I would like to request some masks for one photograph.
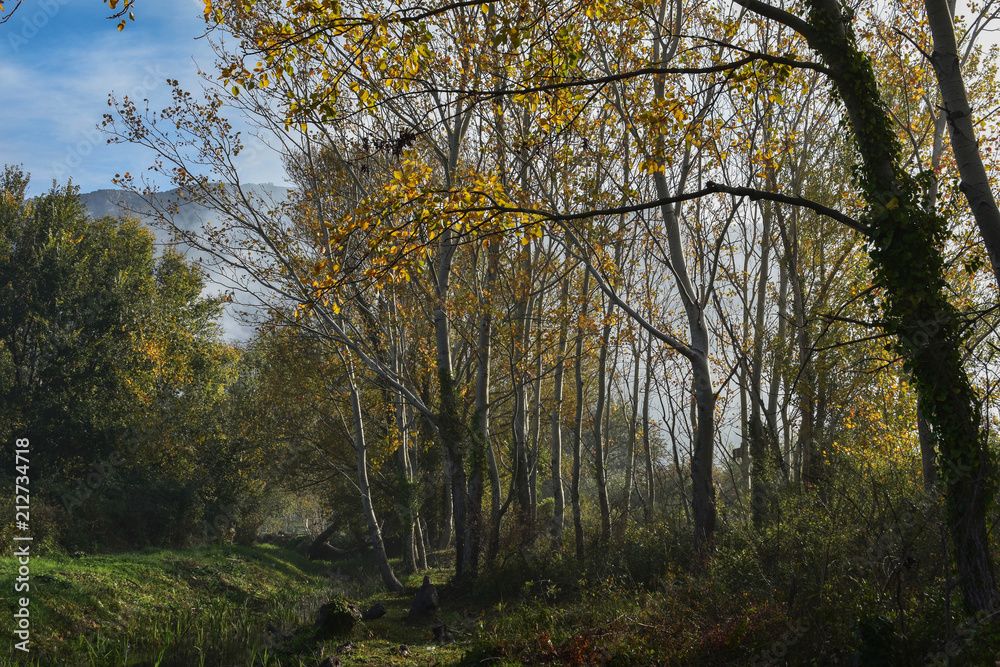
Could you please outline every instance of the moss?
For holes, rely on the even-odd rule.
[[[315,637],[320,640],[347,636],[360,620],[360,613],[356,605],[342,596],[336,596],[319,608]]]

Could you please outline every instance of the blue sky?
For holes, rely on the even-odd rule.
[[[108,9],[97,0],[26,0],[7,23],[0,25],[0,90],[6,111],[0,135],[0,162],[22,164],[32,178],[32,195],[47,190],[54,178],[64,184],[70,176],[83,192],[112,187],[111,178],[118,172],[146,173],[153,155],[137,146],[106,145],[106,138],[97,128],[106,111],[108,93],[150,99],[152,108],[158,109],[170,103],[166,78],[176,78],[186,90],[200,90],[199,66],[209,71],[215,59],[207,39],[195,39],[204,33],[203,0],[183,0],[136,3],[136,22],[130,22],[122,33],[116,30],[116,22],[107,20]],[[250,159],[240,165],[244,182],[284,182],[280,160],[266,149],[246,152]]]

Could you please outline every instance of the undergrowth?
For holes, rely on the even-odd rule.
[[[386,594],[369,555],[333,564],[313,564],[293,551],[270,546],[162,550],[110,556],[49,556],[32,559],[32,651],[28,665],[179,665],[314,666],[337,651],[344,665],[810,665],[994,665],[1000,656],[1000,624],[995,616],[966,614],[961,608],[940,501],[901,479],[883,479],[842,465],[836,482],[821,490],[787,487],[775,500],[769,521],[756,527],[734,505],[722,505],[712,557],[695,562],[690,528],[669,513],[631,525],[606,544],[588,534],[585,558],[577,559],[569,534],[560,546],[543,537],[528,541],[509,534],[477,579],[451,580],[447,551],[434,554],[441,568],[404,575],[394,562],[406,592]],[[318,642],[311,631],[318,607],[337,595],[362,610],[381,602],[388,612],[381,619],[359,623],[343,636]],[[408,610],[425,574],[439,587],[441,605],[432,619],[407,620]],[[14,560],[0,559],[0,585],[11,591]],[[14,653],[7,633],[0,660],[12,661]]]

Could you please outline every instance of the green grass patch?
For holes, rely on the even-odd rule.
[[[32,558],[30,586],[31,638],[29,660],[13,647],[14,637],[4,631],[0,651],[5,660],[40,665],[198,665],[246,664],[266,654],[272,642],[265,629],[268,623],[289,630],[307,621],[319,605],[328,598],[338,580],[325,576],[327,565],[310,562],[293,552],[266,545],[249,548],[228,546],[75,557],[60,554]],[[1,558],[0,581],[7,610],[13,612],[17,598],[26,594],[12,592],[18,563],[12,558]]]
[[[386,594],[372,562],[364,556],[334,563],[311,562],[293,551],[268,545],[250,547],[220,546],[186,549],[149,549],[139,552],[110,555],[51,555],[31,557],[30,593],[31,632],[30,653],[26,655],[14,648],[15,638],[7,628],[0,639],[0,664],[82,666],[191,667],[195,666],[314,667],[324,656],[339,655],[345,665],[457,664],[468,646],[476,618],[463,608],[443,606],[437,617],[453,628],[456,641],[440,642],[432,634],[433,618],[414,623],[405,618],[425,573],[442,587],[450,576],[447,568],[401,577],[409,589],[402,595]],[[356,625],[346,636],[316,642],[312,628],[320,606],[338,594],[353,601],[363,610],[380,601],[389,611],[380,619]],[[18,562],[10,557],[0,559],[0,587],[7,592],[2,599],[8,620],[22,594],[13,592]],[[337,648],[349,643],[351,648],[339,654]]]
[[[1000,622],[993,618],[965,619],[955,613],[950,645],[939,600],[912,597],[872,602],[863,585],[847,597],[835,562],[817,588],[806,576],[823,574],[821,568],[800,569],[793,598],[777,571],[753,573],[737,539],[721,540],[715,557],[698,572],[670,561],[674,542],[662,533],[634,534],[628,549],[596,551],[585,564],[542,543],[499,560],[476,581],[451,582],[447,555],[438,554],[443,567],[402,577],[400,563],[394,563],[407,590],[401,594],[387,594],[368,555],[334,563],[313,563],[286,549],[270,546],[156,550],[105,556],[45,556],[31,559],[31,650],[27,660],[15,650],[9,629],[0,641],[0,664],[113,666],[316,667],[325,657],[337,655],[344,665],[641,665],[834,664],[922,664],[957,656],[956,665],[993,664],[1000,641]],[[388,610],[381,619],[357,623],[345,634],[318,641],[313,629],[319,607],[337,596],[362,611],[379,602]],[[434,617],[412,622],[406,617],[425,573],[439,588],[441,605]],[[15,609],[15,559],[0,559],[0,580],[8,613]],[[448,628],[444,642],[433,630],[441,622]]]

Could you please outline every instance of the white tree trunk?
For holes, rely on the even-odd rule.
[[[380,528],[371,501],[367,464],[367,449],[360,402],[352,364],[348,363],[347,367],[353,419],[354,440],[356,452],[358,482],[364,514],[367,521],[378,568],[386,587],[393,592],[401,592],[404,587],[395,576],[386,554]]]
[[[979,149],[979,143],[975,136],[974,121],[964,82],[953,21],[953,8],[948,0],[925,0],[925,8],[934,43],[934,50],[931,57],[937,79],[952,146],[961,179],[960,189],[964,193],[979,228],[991,262],[996,281],[1000,286],[1000,210],[993,195]]]

